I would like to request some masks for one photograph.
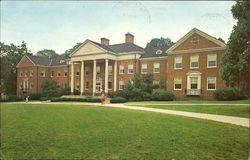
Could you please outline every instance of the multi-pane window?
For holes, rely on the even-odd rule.
[[[75,85],[76,88],[74,89],[79,90],[80,89],[80,85],[79,82],[76,82],[76,87]]]
[[[124,83],[124,81],[119,81],[119,90],[123,90],[125,86]]]
[[[124,65],[120,65],[119,68],[119,74],[124,74]]]
[[[110,64],[108,67],[108,74],[111,75],[112,75],[112,66]]]
[[[147,73],[147,64],[142,64],[141,67],[141,73]]]
[[[207,80],[207,89],[210,90],[215,90],[216,88],[216,77],[208,77]]]
[[[96,66],[96,73],[99,74],[100,74],[101,70],[100,66]]]
[[[68,71],[66,69],[64,72],[64,76],[67,77],[68,75]]]
[[[57,77],[60,77],[61,76],[61,72],[59,70],[57,73]]]
[[[190,68],[198,68],[199,66],[199,56],[190,56]]]
[[[198,77],[192,77],[190,78],[191,84],[191,89],[197,89],[198,87]]]
[[[85,69],[85,75],[88,75],[89,73],[89,66],[86,66]]]
[[[177,69],[182,69],[182,57],[175,57],[174,61],[175,63],[174,64],[174,68]]]
[[[195,37],[194,37],[191,42],[192,42],[193,46],[194,45],[198,44],[198,39]]]
[[[154,63],[153,68],[153,73],[160,73],[160,63]]]
[[[133,72],[133,64],[129,64],[128,67],[128,74],[133,74],[134,70]]]
[[[209,68],[216,67],[217,64],[216,63],[217,55],[215,54],[209,54],[207,57],[207,67]]]
[[[180,78],[174,78],[174,90],[181,90],[182,86],[182,79]]]
[[[33,70],[30,70],[30,77],[34,76],[33,75]]]
[[[76,71],[76,76],[79,76],[80,74],[80,70],[78,68]]]
[[[112,81],[108,81],[108,89],[112,89]]]
[[[45,71],[41,71],[40,73],[41,77],[45,77]]]
[[[85,89],[89,89],[89,82],[85,82]]]
[[[55,76],[54,75],[54,71],[51,71],[51,77]]]

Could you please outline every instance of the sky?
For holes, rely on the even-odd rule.
[[[40,50],[47,49],[52,49],[61,54],[66,50],[72,48],[77,42],[83,42],[88,39],[99,42],[101,37],[109,38],[111,44],[124,43],[125,39],[125,33],[129,32],[135,36],[135,44],[144,47],[153,38],[168,37],[175,42],[177,41],[188,32],[195,27],[217,38],[221,38],[227,41],[236,22],[233,18],[230,9],[236,3],[233,1],[155,1],[91,1],[7,1],[1,1],[1,42],[8,44],[13,43],[18,45],[25,41],[29,50],[31,50],[34,54]]]

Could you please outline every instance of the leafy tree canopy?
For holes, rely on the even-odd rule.
[[[76,43],[74,47],[65,51],[61,56],[61,57],[68,58],[70,54],[82,44],[83,43]]]
[[[43,57],[54,58],[59,57],[59,53],[58,55],[54,50],[48,49],[43,49],[45,50],[41,50],[36,53],[37,56]]]
[[[1,81],[0,86],[1,92],[3,92],[9,94],[15,94],[16,92],[16,66],[19,62],[23,56],[27,54],[32,55],[31,51],[29,51],[24,41],[22,41],[21,45],[15,45],[11,43],[10,45],[0,42],[1,49],[0,54],[0,59],[1,57],[0,64],[1,70],[0,75],[0,79]]]
[[[148,43],[147,43],[146,47],[167,47],[172,45],[173,43],[171,39],[170,38],[166,38],[160,37],[162,38],[154,38]]]
[[[238,87],[247,91],[248,92],[250,88],[249,81],[250,78],[249,75],[250,49],[249,47],[250,45],[250,3],[246,1],[237,1],[235,5],[233,6],[231,10],[234,18],[237,19],[237,23],[233,28],[233,30],[229,38],[227,45],[227,49],[225,53],[222,57],[221,70],[221,75],[223,80],[225,80],[227,86],[232,87]]]
[[[59,91],[59,87],[56,81],[48,80],[46,81],[45,81],[41,84],[42,94],[43,97],[49,97],[47,98],[55,97],[57,96]]]

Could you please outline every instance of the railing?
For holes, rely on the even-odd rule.
[[[186,95],[195,96],[200,96],[202,94],[202,90],[200,89],[186,89],[185,92],[186,90]]]

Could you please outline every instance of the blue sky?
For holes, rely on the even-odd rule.
[[[97,1],[92,2],[90,1],[38,1],[34,2],[30,1],[1,1],[1,41],[7,43],[20,44],[23,39],[26,42],[29,49],[34,53],[43,49],[52,49],[61,54],[66,50],[73,47],[78,42],[82,42],[89,39],[99,42],[101,37],[105,37],[110,39],[110,44],[123,43],[125,38],[124,34],[128,32],[132,33],[135,37],[135,43],[143,47],[153,38],[160,37],[168,37],[175,42],[190,30],[195,27],[215,37],[220,37],[227,41],[229,37],[233,27],[236,23],[232,16],[230,9],[235,2],[233,1],[222,1],[218,2],[214,1],[154,1],[109,1],[105,2]]]

